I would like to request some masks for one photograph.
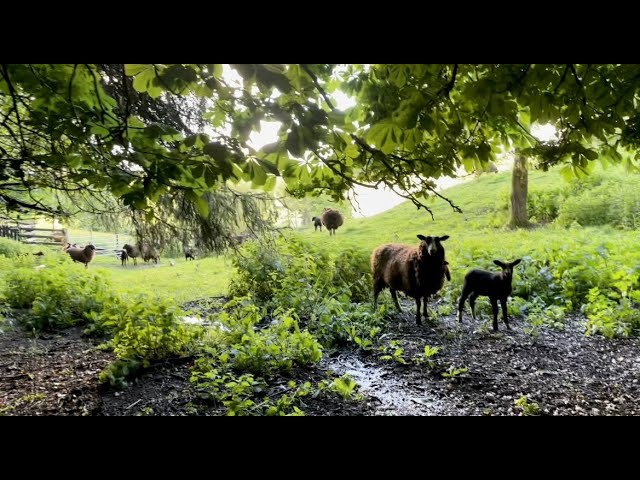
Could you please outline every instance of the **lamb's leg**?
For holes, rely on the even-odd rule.
[[[420,312],[421,306],[421,298],[422,297],[418,296],[415,298],[416,302],[416,323],[419,327],[422,324],[421,319],[421,310]],[[426,306],[426,301],[425,304]]]
[[[490,297],[493,313],[493,329],[494,331],[498,331],[498,325],[497,321],[498,315],[498,299],[495,297]]]
[[[391,294],[395,305],[399,312],[402,313],[402,310],[400,306],[397,298],[396,291],[392,289],[390,289]]]
[[[462,317],[464,306],[464,304],[467,298],[471,292],[467,290],[463,287],[463,290],[460,298],[458,304],[458,314],[459,322],[462,323]]]
[[[476,318],[475,313],[475,302],[478,296],[479,295],[474,292],[474,293],[472,293],[469,299],[469,302],[471,307],[472,317],[475,321]]]
[[[511,329],[508,321],[507,312],[507,298],[505,297],[500,298],[500,299],[503,315],[503,319],[505,323],[508,330],[510,330]]]

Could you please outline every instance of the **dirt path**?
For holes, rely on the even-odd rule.
[[[409,364],[403,365],[394,360],[381,361],[378,354],[366,357],[359,353],[344,353],[326,364],[340,374],[348,373],[361,384],[361,391],[374,400],[375,415],[518,415],[523,413],[523,408],[516,406],[516,401],[526,394],[526,404],[538,403],[540,415],[639,415],[640,339],[608,340],[600,336],[584,337],[584,319],[572,318],[562,331],[543,327],[536,339],[524,330],[521,320],[512,322],[513,331],[489,332],[478,322],[466,319],[462,327],[451,317],[446,317],[436,326],[418,327],[410,320],[393,324],[385,337],[386,342],[396,341],[394,348],[403,348],[402,356]],[[433,357],[434,368],[413,365],[411,359],[422,354],[425,345],[441,347],[441,351]],[[468,370],[445,379],[441,374],[464,368]],[[535,413],[535,407],[530,406],[526,413]]]
[[[518,415],[524,412],[546,415],[639,415],[640,339],[613,340],[583,336],[583,320],[572,318],[563,330],[543,328],[536,338],[527,332],[521,320],[512,321],[512,332],[491,333],[480,323],[467,318],[461,328],[452,316],[441,319],[439,324],[417,327],[406,313],[402,322],[395,317],[382,339],[388,351],[365,354],[359,351],[342,350],[324,358],[318,367],[295,373],[298,379],[327,379],[327,370],[339,375],[347,373],[357,381],[364,400],[360,402],[344,402],[336,397],[325,396],[307,400],[303,408],[308,415]],[[56,335],[44,335],[34,339],[19,330],[0,333],[0,415],[220,415],[220,408],[195,409],[196,394],[189,383],[189,361],[162,364],[148,371],[124,392],[99,389],[98,374],[113,358],[111,354],[95,349],[98,342],[86,339],[75,329]],[[423,356],[425,344],[442,349],[432,358],[434,365],[417,364],[414,359]],[[383,353],[392,355],[402,348],[397,359],[382,360]],[[448,378],[441,375],[455,369],[468,369]],[[514,403],[525,394],[527,402],[518,406]],[[400,356],[407,364],[399,363]]]

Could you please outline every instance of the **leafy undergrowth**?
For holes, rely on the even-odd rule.
[[[253,401],[275,403],[283,397],[280,406],[310,384],[308,394],[296,397],[296,406],[307,415],[638,415],[640,364],[637,354],[640,343],[637,339],[612,339],[584,335],[585,318],[577,316],[569,318],[562,329],[543,324],[533,336],[528,321],[519,318],[511,320],[513,331],[505,331],[502,322],[498,333],[491,330],[488,317],[474,321],[466,314],[461,327],[452,315],[418,328],[410,312],[399,315],[394,313],[387,332],[381,336],[380,345],[369,353],[350,347],[335,349],[314,366],[295,367],[286,375],[272,375],[267,388]],[[96,348],[96,343],[75,329],[66,330],[63,335],[45,334],[34,339],[19,329],[0,336],[0,404],[5,415],[227,415],[228,407],[222,402],[211,402],[202,394],[207,392],[190,381],[195,359],[169,360],[154,364],[132,380],[125,391],[98,387],[98,373],[114,356]]]

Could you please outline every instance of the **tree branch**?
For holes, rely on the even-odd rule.
[[[300,64],[301,68],[310,76],[316,88],[320,93],[323,97],[327,104],[331,110],[336,110],[332,103],[328,95],[323,88],[319,83],[317,77],[310,69],[307,64]]]

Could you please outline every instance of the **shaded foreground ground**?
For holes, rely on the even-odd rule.
[[[485,325],[467,318],[461,328],[452,316],[441,319],[440,324],[418,327],[406,313],[401,319],[395,318],[383,339],[388,351],[367,354],[345,349],[325,358],[317,367],[296,373],[296,379],[322,380],[330,372],[339,375],[347,373],[358,382],[364,400],[346,402],[328,393],[306,401],[302,407],[307,415],[518,415],[525,411],[545,415],[635,415],[639,413],[640,343],[639,339],[615,340],[584,336],[581,318],[572,318],[562,331],[543,327],[537,336],[531,335],[520,320],[512,321],[513,331],[494,333],[487,330]],[[202,407],[189,381],[190,359],[153,366],[125,391],[119,392],[98,387],[98,373],[113,359],[112,354],[96,350],[97,343],[82,337],[77,330],[31,338],[19,329],[6,329],[0,336],[0,415],[220,415],[222,410],[213,406]],[[441,347],[431,366],[413,359],[422,356],[425,345]],[[392,354],[403,349],[395,359],[382,360],[382,353]],[[285,390],[287,378],[274,388]],[[527,398],[525,403],[515,404],[524,394]]]

